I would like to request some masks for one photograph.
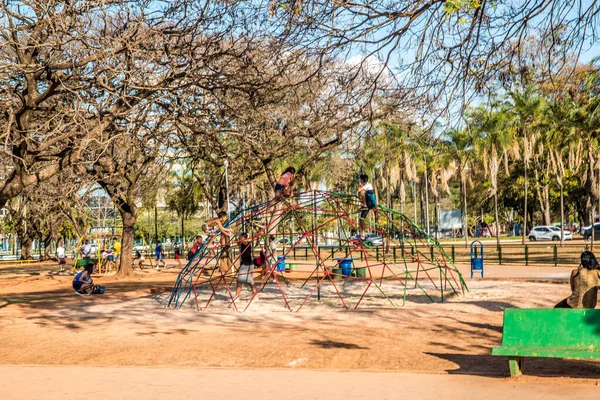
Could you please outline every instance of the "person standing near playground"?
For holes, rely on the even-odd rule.
[[[181,256],[181,251],[179,246],[176,242],[174,245],[174,257],[178,264],[178,266],[181,266],[181,260],[180,262]]]
[[[268,251],[269,258],[272,263],[276,263],[277,261],[277,244],[275,240],[275,236],[270,234],[269,238]]]
[[[56,255],[58,260],[59,267],[59,271],[61,272],[65,271],[66,259],[66,250],[61,240],[58,244],[56,251]]]
[[[236,294],[233,301],[236,301],[240,296],[243,284],[247,284],[251,289],[255,297],[257,293],[257,290],[254,284],[253,272],[254,270],[252,249],[252,245],[248,240],[248,235],[245,233],[241,233],[239,237],[240,245],[240,266],[238,270],[236,290]]]
[[[91,255],[91,247],[88,239],[85,239],[84,242],[81,247],[81,251],[82,259],[90,259]]]
[[[121,246],[122,248],[121,244],[116,237],[113,240],[112,250],[114,255],[114,260],[116,268],[118,269],[120,260]]]
[[[280,177],[274,188],[275,195],[274,200],[276,201],[280,200],[285,197],[291,197],[293,191],[295,176],[296,171],[294,167],[289,166],[283,173]]]
[[[160,240],[157,240],[155,250],[155,260],[157,264],[155,268],[158,270],[159,269],[159,265],[161,265],[165,268],[164,259],[163,247]]]
[[[572,271],[570,278],[571,295],[557,304],[554,308],[592,309],[596,307],[597,301],[598,286],[600,283],[600,267],[594,254],[588,250],[581,253],[581,263],[577,268]]]
[[[367,218],[369,211],[377,206],[375,193],[372,184],[368,182],[368,177],[365,173],[359,176],[360,183],[358,193],[362,203],[362,207],[360,209],[361,212],[359,221],[360,231],[360,238],[364,238],[365,234],[365,219]]]

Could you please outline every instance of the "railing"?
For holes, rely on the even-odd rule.
[[[488,264],[533,266],[537,265],[550,266],[573,266],[579,263],[581,251],[589,250],[590,245],[582,242],[565,244],[561,247],[559,243],[553,242],[526,244],[508,243],[498,246],[494,243],[484,243],[484,262]],[[385,257],[388,261],[398,262],[406,258],[408,260],[418,252],[433,257],[435,253],[435,246],[405,244],[403,245],[390,246],[387,250],[382,246],[368,248],[369,253],[374,255],[379,260]],[[353,247],[343,246],[334,246],[320,245],[318,249],[319,257],[325,260],[346,257],[352,257],[362,261],[364,257],[363,252],[358,249],[352,252]],[[455,244],[443,243],[439,244],[452,262],[469,264],[470,260],[470,249],[463,244]],[[298,260],[315,260],[313,248],[309,246],[296,246],[290,251],[288,246],[280,246],[277,254],[281,256],[288,253],[289,257]],[[164,252],[165,258],[173,258],[173,250]],[[237,257],[238,250],[237,246],[232,246],[232,256]],[[188,250],[182,249],[181,256],[185,259]],[[475,248],[475,256],[479,256],[479,249]],[[155,257],[153,251],[145,256]],[[253,254],[257,256],[257,247]]]

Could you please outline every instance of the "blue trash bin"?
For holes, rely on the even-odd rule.
[[[355,260],[355,258],[336,258],[336,261],[339,261],[339,268],[341,268],[343,277],[347,277],[351,275],[352,274],[353,264],[353,260]]]
[[[285,271],[285,258],[286,260],[287,256],[278,256],[277,259],[276,270],[280,272]]]

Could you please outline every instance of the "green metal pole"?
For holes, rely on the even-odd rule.
[[[499,264],[502,265],[502,247],[500,246],[497,247],[498,254]]]
[[[526,243],[525,248],[525,261],[526,267],[529,263],[529,253],[528,246]]]
[[[555,267],[557,264],[557,246],[555,243],[553,251],[554,265]]]

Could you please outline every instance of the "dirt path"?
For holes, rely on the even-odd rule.
[[[222,398],[274,400],[341,399],[400,399],[437,400],[441,398],[501,400],[520,399],[536,400],[589,399],[597,398],[600,389],[595,382],[583,381],[556,382],[552,385],[538,378],[525,378],[517,381],[474,376],[392,373],[376,373],[302,370],[253,370],[152,368],[48,367],[12,367],[0,366],[0,374],[5,382],[0,388],[0,398],[22,400],[41,398],[48,400],[72,398],[131,399],[187,399],[197,397],[200,393],[202,398]],[[83,387],[75,389],[75,381],[84,381]]]
[[[243,314],[233,312],[223,291],[206,312],[200,313],[191,307],[175,310],[164,307],[169,289],[178,271],[146,271],[127,281],[116,281],[110,277],[98,277],[97,282],[107,286],[108,295],[80,297],[69,288],[72,277],[58,275],[42,270],[36,275],[17,271],[5,279],[0,275],[0,364],[57,366],[53,369],[15,369],[15,382],[19,382],[19,374],[65,374],[65,379],[73,378],[67,366],[106,366],[106,370],[89,369],[91,377],[115,375],[115,380],[98,381],[94,388],[104,396],[132,375],[132,388],[145,385],[147,379],[156,391],[163,387],[151,374],[164,375],[166,391],[177,382],[185,382],[185,390],[198,390],[196,378],[218,372],[199,370],[205,368],[253,369],[240,375],[264,399],[265,368],[284,369],[272,371],[283,376],[272,385],[274,396],[282,397],[279,381],[300,389],[298,398],[336,397],[338,393],[303,391],[302,380],[324,379],[339,391],[351,383],[382,379],[388,382],[414,382],[428,393],[434,379],[422,374],[444,374],[439,382],[448,382],[457,393],[467,393],[471,381],[484,394],[516,387],[514,382],[506,379],[508,368],[505,358],[490,356],[491,348],[501,343],[502,313],[505,307],[551,307],[568,294],[568,269],[536,269],[532,279],[538,281],[540,275],[554,274],[560,283],[501,280],[468,280],[470,294],[449,298],[447,303],[430,304],[413,295],[403,307],[392,307],[376,292],[365,299],[364,308],[345,312],[336,298],[326,290],[322,302],[312,301],[297,314],[286,310],[274,286],[269,286],[259,301]],[[560,392],[562,385],[585,388],[585,394],[600,376],[600,362],[536,359],[528,360],[526,377],[513,398],[521,398],[549,385]],[[361,377],[330,372],[322,374],[313,370],[371,371],[375,374]],[[66,381],[49,379],[43,381],[59,392],[69,389]],[[398,387],[392,386],[387,393],[383,385],[376,398],[397,398]],[[403,299],[399,288],[387,287],[394,301],[399,305]],[[360,291],[360,287],[350,284],[342,289],[351,297]],[[141,378],[133,367],[148,367]],[[214,380],[226,386],[226,378],[215,376]],[[119,391],[116,398],[135,398]],[[146,391],[150,398],[163,392]],[[507,274],[511,270],[504,267],[497,274]],[[363,394],[375,390],[365,385]],[[226,373],[227,380],[238,375]]]

